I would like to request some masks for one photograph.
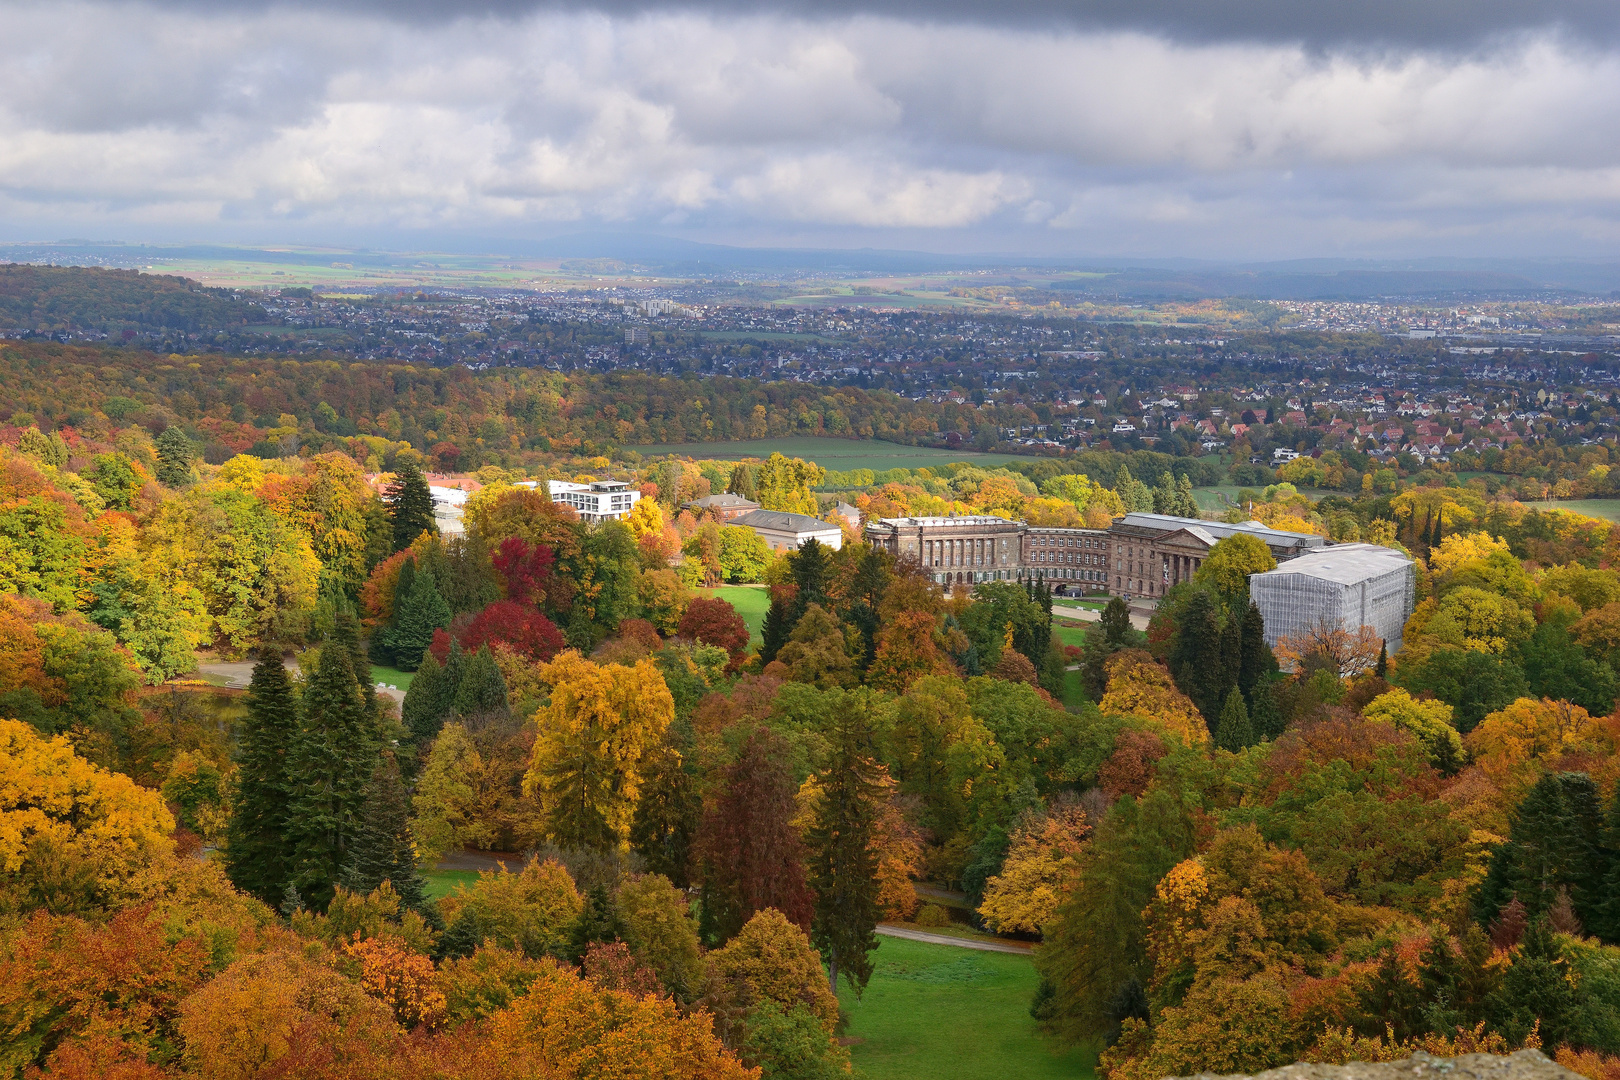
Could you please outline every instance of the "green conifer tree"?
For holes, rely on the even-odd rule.
[[[415,464],[403,460],[396,465],[394,482],[388,487],[385,500],[388,504],[393,536],[393,550],[397,552],[406,548],[423,532],[437,532],[433,511],[432,497],[427,482]]]
[[[505,718],[509,713],[506,684],[489,647],[484,644],[468,659],[458,684],[452,710],[458,718]]]
[[[1234,753],[1239,752],[1255,742],[1254,735],[1242,693],[1234,686],[1228,694],[1220,716],[1215,735],[1216,746]]]
[[[353,606],[346,596],[338,598],[333,631],[326,642],[326,646],[342,648],[348,655],[355,678],[369,711],[375,714],[376,708],[375,684],[372,679],[369,656],[361,642],[359,621]]]
[[[410,593],[401,601],[396,601],[398,623],[392,635],[390,644],[397,665],[401,670],[414,671],[420,664],[422,655],[432,642],[435,630],[449,626],[452,616],[450,606],[439,591],[432,574],[424,569],[415,574]]]
[[[299,727],[287,758],[290,793],[287,820],[287,838],[297,856],[296,886],[310,907],[322,911],[331,900],[360,820],[366,790],[375,769],[380,749],[345,648],[323,648],[316,672],[304,692]]]
[[[790,558],[791,573],[798,590],[794,599],[793,619],[796,625],[797,620],[812,603],[830,609],[827,592],[831,573],[831,566],[827,548],[813,538],[808,540]]]
[[[1171,473],[1165,472],[1160,475],[1157,486],[1153,491],[1154,512],[1169,515],[1175,515],[1179,509],[1178,493]]]
[[[1263,617],[1256,604],[1251,600],[1242,615],[1240,657],[1237,675],[1237,683],[1249,704],[1252,714],[1254,705],[1253,694],[1257,685],[1279,669],[1273,651],[1265,641]]]
[[[437,737],[454,699],[455,690],[444,669],[431,652],[424,652],[421,664],[405,696],[401,712],[402,723],[418,742],[425,743]]]
[[[1214,601],[1206,590],[1195,590],[1184,607],[1170,655],[1170,668],[1177,685],[1195,704],[1210,726],[1216,723],[1225,698],[1225,661],[1223,644]]]
[[[840,971],[859,995],[869,980],[873,968],[868,954],[876,947],[875,928],[879,917],[877,861],[871,845],[883,791],[878,781],[872,735],[865,716],[851,702],[831,718],[831,755],[819,778],[822,796],[807,838],[810,885],[815,894],[811,938],[828,965],[829,983],[835,990]]]
[[[1131,628],[1129,609],[1124,600],[1117,596],[1110,599],[1103,611],[1100,620],[1105,643],[1112,650],[1121,648],[1128,639]]]
[[[195,446],[178,427],[170,426],[154,440],[157,458],[156,475],[158,481],[166,487],[177,488],[187,485],[193,480],[192,463],[195,456]]]
[[[1601,846],[1603,818],[1597,787],[1584,773],[1548,773],[1525,795],[1511,818],[1509,841],[1496,847],[1489,863],[1486,877],[1474,899],[1474,914],[1481,923],[1488,923],[1513,899],[1519,900],[1532,918],[1544,913],[1555,904],[1559,888],[1568,888],[1577,915],[1586,923],[1596,914],[1601,922],[1602,878],[1605,868]]]
[[[237,887],[269,904],[280,901],[294,874],[294,852],[287,839],[287,810],[291,785],[287,757],[300,725],[292,682],[277,648],[264,646],[253,672],[246,698],[246,713],[239,732],[240,755],[236,798],[228,831],[225,853],[227,873]]]
[[[1376,663],[1374,673],[1377,677],[1382,678],[1386,677],[1388,672],[1388,662],[1387,643],[1381,640],[1380,653]]]
[[[780,650],[788,641],[796,622],[793,616],[791,603],[773,596],[762,626],[762,642],[760,652],[761,665],[768,664],[775,659]]]
[[[392,751],[380,755],[363,794],[362,805],[341,875],[344,886],[357,894],[366,895],[386,881],[390,882],[406,908],[426,913],[431,907],[424,881],[416,865],[414,844],[410,829],[409,802],[397,762]]]
[[[1286,726],[1286,718],[1282,711],[1276,696],[1276,679],[1270,675],[1258,681],[1251,693],[1250,726],[1256,738],[1262,740],[1273,740],[1281,736]]]
[[[1184,473],[1178,480],[1177,490],[1178,506],[1176,513],[1181,516],[1195,518],[1199,518],[1201,514],[1189,476]]]

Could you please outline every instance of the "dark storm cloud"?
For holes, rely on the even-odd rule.
[[[1318,48],[1471,48],[1516,34],[1553,30],[1597,46],[1620,42],[1620,4],[1613,0],[1247,0],[933,0],[768,0],[759,3],[736,0],[307,0],[157,0],[158,6],[217,13],[230,10],[259,11],[280,7],[327,11],[346,11],[417,23],[470,18],[516,18],[547,11],[597,11],[613,15],[686,12],[785,16],[812,19],[863,16],[891,17],[913,22],[961,23],[1060,30],[1145,32],[1185,42],[1295,42]]]

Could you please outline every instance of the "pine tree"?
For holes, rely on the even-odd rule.
[[[1556,901],[1560,887],[1568,887],[1581,922],[1602,921],[1602,814],[1597,788],[1588,775],[1577,773],[1550,773],[1543,776],[1518,805],[1512,817],[1508,842],[1494,849],[1485,879],[1474,899],[1474,910],[1477,920],[1488,923],[1511,900],[1521,901],[1532,919],[1546,912]]]
[[[416,865],[414,845],[410,829],[409,802],[395,756],[389,752],[381,755],[364,790],[362,805],[341,875],[345,887],[361,895],[369,894],[386,880],[390,882],[406,908],[426,912],[430,906],[425,883]]]
[[[401,711],[402,723],[418,742],[425,743],[437,737],[455,697],[455,688],[447,676],[445,670],[430,652],[425,652],[420,666],[405,696]]]
[[[1429,541],[1431,548],[1437,548],[1441,545],[1443,530],[1443,510],[1436,512],[1432,531]]]
[[[818,776],[821,798],[807,838],[810,851],[809,882],[815,894],[811,938],[828,964],[829,982],[835,991],[840,970],[859,995],[873,972],[869,954],[876,946],[875,927],[879,917],[877,867],[872,841],[884,788],[880,784],[881,766],[875,762],[871,733],[863,717],[851,707],[832,718],[831,753],[827,766]]]
[[[1250,725],[1255,737],[1261,740],[1273,740],[1281,736],[1285,728],[1286,719],[1277,700],[1275,691],[1276,679],[1267,676],[1256,684],[1251,694]]]
[[[509,715],[506,684],[488,645],[482,645],[469,659],[459,680],[452,708],[454,715],[459,718],[483,717],[504,718]]]
[[[415,464],[403,460],[396,465],[394,482],[387,488],[385,500],[388,504],[392,526],[394,552],[404,550],[423,532],[437,532],[433,511],[432,497],[426,481]]]
[[[157,458],[156,477],[165,487],[175,488],[184,486],[193,480],[192,464],[195,454],[195,446],[178,427],[170,426],[154,440]]]
[[[372,679],[369,657],[360,640],[360,625],[353,606],[346,597],[340,597],[337,607],[334,628],[326,643],[330,647],[343,648],[349,657],[352,671],[369,711],[375,713],[376,703],[375,685]]]
[[[287,810],[290,787],[287,756],[300,724],[292,684],[278,648],[262,647],[246,697],[247,712],[241,726],[237,799],[228,832],[225,855],[228,875],[236,886],[268,903],[278,903],[292,879],[294,852],[287,839]]]
[[[795,622],[812,603],[826,608],[830,607],[827,592],[831,571],[828,549],[818,541],[813,538],[806,541],[797,552],[792,555],[790,563],[792,576],[797,587],[794,603],[793,617]]]
[[[448,626],[453,616],[450,607],[437,588],[433,574],[424,569],[415,574],[410,593],[401,600],[396,600],[397,625],[392,635],[390,644],[398,667],[402,670],[413,671],[419,666],[423,654],[433,640],[434,631]]]
[[[1157,486],[1153,491],[1154,512],[1173,516],[1179,508],[1179,500],[1172,473],[1165,472],[1160,475]]]
[[[761,665],[768,664],[775,659],[779,651],[789,640],[796,621],[793,616],[791,604],[773,595],[762,626],[762,642],[760,652]]]
[[[1380,678],[1386,678],[1388,671],[1388,662],[1387,643],[1381,640],[1380,653],[1375,666],[1374,674]]]
[[[1256,685],[1278,670],[1278,664],[1272,651],[1265,640],[1263,615],[1251,599],[1242,616],[1240,658],[1237,674],[1237,684],[1253,712],[1254,705],[1253,695]]]
[[[1201,517],[1200,511],[1189,476],[1183,474],[1179,479],[1177,488],[1178,504],[1177,513],[1181,516],[1195,518]]]
[[[1243,625],[1242,620],[1235,615],[1228,614],[1221,635],[1221,653],[1220,692],[1224,710],[1226,698],[1233,689],[1237,689],[1242,672]]]
[[[703,805],[690,764],[690,755],[681,751],[680,725],[672,725],[664,744],[644,768],[645,776],[631,829],[631,847],[643,859],[648,872],[662,875],[678,888],[685,889],[691,884],[694,843],[699,830]]]
[[[1170,657],[1171,671],[1179,689],[1191,699],[1211,727],[1217,722],[1225,696],[1225,661],[1222,638],[1214,602],[1208,592],[1200,589],[1194,592],[1185,606]]]
[[[1235,753],[1239,752],[1255,741],[1243,695],[1237,688],[1233,687],[1226,698],[1215,734],[1216,745],[1220,748]]]
[[[299,728],[287,758],[289,789],[286,838],[297,855],[296,885],[311,907],[322,911],[330,901],[357,829],[367,787],[375,770],[379,748],[373,738],[373,727],[344,648],[324,648],[316,672],[304,692]]]
[[[1103,611],[1100,620],[1105,643],[1112,650],[1122,647],[1128,638],[1131,627],[1129,609],[1124,600],[1117,596],[1110,599]]]

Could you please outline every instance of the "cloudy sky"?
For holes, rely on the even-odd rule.
[[[1232,258],[1451,255],[1613,256],[1620,251],[1620,3],[1579,0],[979,0],[690,4],[424,0],[0,2],[0,239],[214,240],[431,246],[448,238],[533,238],[588,231],[641,232],[739,244],[902,247],[926,250]]]

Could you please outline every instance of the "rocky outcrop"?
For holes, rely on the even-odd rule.
[[[1526,1049],[1510,1055],[1471,1054],[1452,1058],[1439,1058],[1420,1052],[1407,1059],[1389,1062],[1330,1065],[1300,1063],[1256,1074],[1252,1080],[1566,1080],[1585,1080],[1577,1074],[1557,1064],[1538,1051]],[[1218,1078],[1211,1074],[1200,1074],[1186,1080],[1251,1080],[1243,1076]]]

